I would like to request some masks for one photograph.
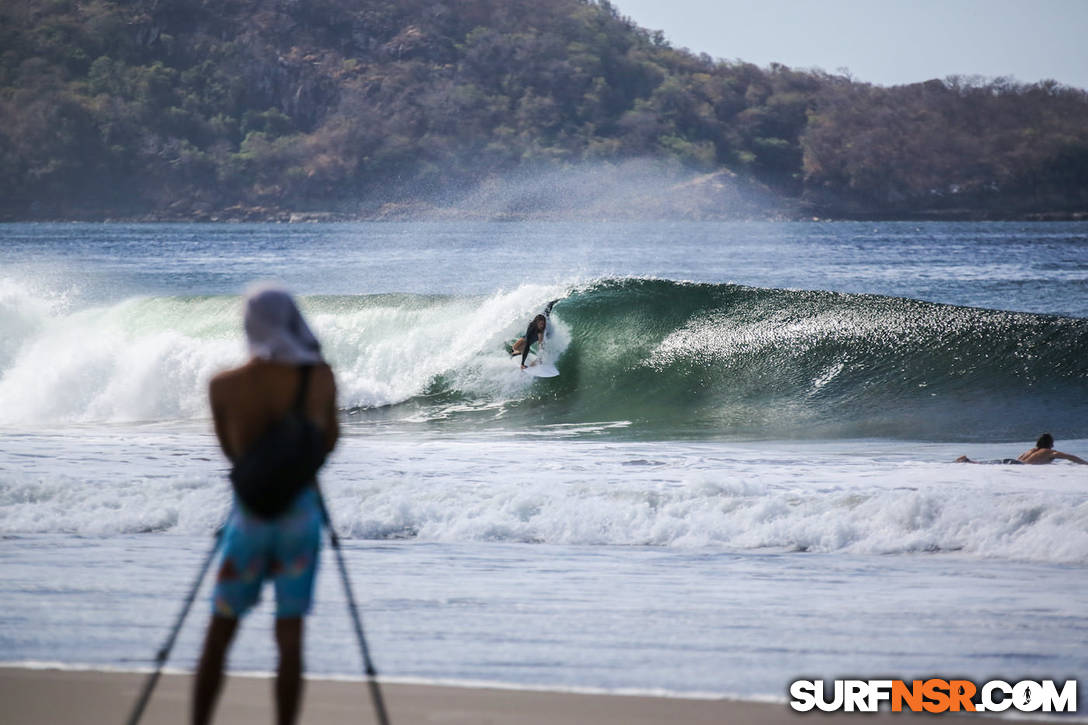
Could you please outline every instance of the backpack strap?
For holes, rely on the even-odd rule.
[[[297,413],[302,413],[304,408],[305,400],[310,376],[313,366],[311,365],[303,365],[299,367],[300,375],[300,380],[292,410]]]

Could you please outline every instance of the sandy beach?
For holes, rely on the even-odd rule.
[[[907,713],[870,715],[848,714],[800,714],[790,711],[785,704],[616,695],[606,695],[386,683],[382,687],[391,723],[398,725],[478,725],[504,723],[524,725],[584,724],[605,725],[646,725],[662,723],[732,723],[771,725],[815,718],[826,723],[887,722],[913,721],[921,717]],[[4,704],[3,722],[24,725],[125,723],[147,675],[142,674],[1,667],[0,672],[0,699]],[[309,679],[300,722],[309,725],[374,722],[373,712],[365,683]],[[235,676],[228,678],[217,712],[217,722],[240,724],[272,722],[271,680],[261,677]],[[169,674],[163,676],[141,721],[149,725],[186,723],[191,679],[188,675]]]

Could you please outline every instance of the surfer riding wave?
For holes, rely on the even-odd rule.
[[[521,353],[521,369],[526,369],[526,361],[533,343],[538,343],[538,350],[543,351],[545,338],[548,334],[547,326],[551,311],[558,300],[553,300],[546,305],[543,313],[535,316],[526,329],[525,335],[514,342],[511,348],[511,356],[514,357]]]

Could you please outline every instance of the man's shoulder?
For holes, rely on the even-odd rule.
[[[1052,449],[1034,448],[1021,455],[1018,459],[1026,463],[1050,463],[1055,457],[1055,453]]]
[[[210,394],[214,397],[221,394],[225,391],[237,386],[240,382],[250,377],[253,373],[252,362],[248,362],[240,366],[219,372],[210,379],[209,386]]]
[[[211,378],[210,385],[215,386],[231,382],[247,375],[251,367],[249,363],[233,368],[221,371]]]
[[[287,379],[293,380],[297,373],[293,371],[296,366],[269,363],[258,360],[251,360],[243,365],[220,372],[210,380],[209,387],[213,396],[219,391],[223,391],[246,385],[281,384]],[[332,369],[327,363],[322,362],[313,366],[312,380],[317,384],[335,384]]]

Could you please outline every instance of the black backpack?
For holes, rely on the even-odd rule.
[[[302,491],[315,482],[316,473],[326,459],[325,435],[305,416],[303,408],[312,366],[300,366],[300,384],[293,406],[282,419],[271,424],[253,446],[235,462],[230,474],[234,491],[246,509],[261,518],[272,519],[285,512]]]

